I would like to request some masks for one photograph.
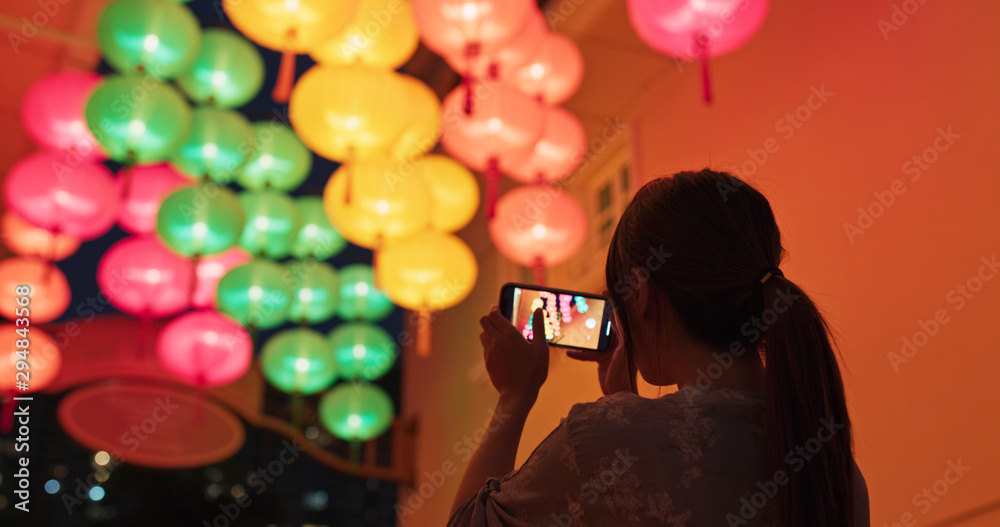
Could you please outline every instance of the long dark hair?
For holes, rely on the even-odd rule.
[[[697,340],[726,352],[742,348],[750,353],[732,353],[741,361],[759,352],[766,366],[766,431],[772,454],[772,466],[789,477],[769,506],[777,525],[798,527],[808,525],[851,526],[854,520],[852,438],[843,385],[827,323],[806,293],[790,280],[777,274],[755,289],[754,282],[762,268],[778,267],[785,253],[770,203],[756,188],[730,174],[706,169],[696,172],[683,172],[653,180],[641,188],[623,213],[610,244],[606,268],[609,295],[618,317],[631,373],[636,369],[631,327],[625,305],[635,292],[633,268],[653,286],[653,309],[659,310],[658,297],[665,295],[687,331]],[[770,311],[762,332],[747,323],[761,319],[769,306],[788,306],[784,312]],[[660,260],[648,258],[653,253],[671,255]]]

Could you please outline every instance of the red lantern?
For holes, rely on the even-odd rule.
[[[498,78],[504,73],[512,71],[529,60],[535,54],[548,31],[548,27],[544,17],[538,9],[530,9],[518,33],[504,45],[489,53],[481,53],[472,59],[463,55],[445,55],[444,58],[455,71],[464,72],[468,75],[475,78],[488,77],[494,79]]]
[[[542,135],[536,143],[531,153],[513,165],[507,173],[511,178],[523,183],[554,183],[571,175],[582,163],[586,149],[586,133],[583,126],[574,114],[560,107],[548,107],[545,112],[545,121]]]
[[[157,214],[165,197],[182,186],[191,185],[191,180],[179,173],[168,164],[158,164],[154,165],[138,165],[122,169],[116,180],[118,193],[123,197],[117,223],[125,230],[133,234],[149,234],[155,231]]]
[[[505,74],[505,79],[529,96],[536,97],[550,105],[558,105],[569,99],[578,89],[583,77],[584,69],[584,61],[582,55],[574,42],[562,34],[550,31],[546,35],[533,58],[516,69]]]
[[[100,149],[86,122],[84,110],[90,95],[104,77],[90,72],[57,72],[44,77],[30,87],[22,103],[21,110],[21,122],[30,138],[38,144],[49,149],[68,151],[89,160],[99,160],[107,158]]]
[[[207,308],[213,306],[216,298],[217,286],[222,277],[231,269],[251,262],[253,258],[249,252],[239,247],[233,247],[223,252],[209,256],[198,258],[196,270],[196,283],[191,299],[192,306],[198,308]]]
[[[201,388],[229,384],[244,375],[249,368],[252,360],[252,344],[250,336],[244,327],[232,318],[211,310],[198,310],[181,315],[163,327],[158,336],[156,349],[159,363],[166,371],[185,382]]]
[[[154,238],[150,237],[125,238],[111,246],[102,258],[97,268],[97,282],[102,292],[113,306],[125,313],[148,319],[172,316],[189,307],[193,275],[190,262],[170,251]]]
[[[480,53],[489,55],[517,34],[533,5],[529,0],[413,0],[414,14],[423,42],[433,51],[442,56],[455,56],[475,59]]]

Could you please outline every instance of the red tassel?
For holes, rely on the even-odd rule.
[[[486,173],[487,185],[487,219],[493,219],[495,215],[495,208],[498,195],[500,174],[498,160],[496,157],[491,157],[488,162]]]
[[[473,62],[480,52],[480,45],[477,43],[470,43],[465,47],[466,70],[463,76],[462,83],[466,91],[466,95],[463,109],[466,116],[471,115],[473,111],[473,80],[471,71]]]
[[[533,267],[535,285],[544,287],[545,283],[546,266],[542,257],[540,256],[536,256]]]
[[[712,104],[712,95],[708,59],[708,39],[706,35],[701,34],[695,37],[697,47],[699,51],[699,55],[701,66],[703,89],[703,97],[706,104]]]
[[[420,310],[418,322],[416,346],[417,355],[424,358],[429,357],[431,350],[431,323],[430,310],[425,306]]]
[[[346,165],[345,184],[344,203],[348,205],[351,203],[351,199],[352,175],[353,170],[352,168],[353,164],[349,163]]]
[[[295,53],[284,51],[282,55],[277,79],[272,92],[272,100],[277,103],[283,104],[288,102],[295,78]]]

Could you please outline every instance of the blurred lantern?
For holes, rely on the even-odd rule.
[[[382,290],[375,287],[372,268],[364,264],[353,264],[339,270],[340,290],[340,301],[337,312],[340,318],[350,321],[361,320],[375,322],[385,318],[395,307]]]
[[[223,252],[210,256],[199,258],[196,267],[196,283],[191,299],[192,306],[198,308],[212,307],[215,303],[218,283],[223,276],[231,269],[251,262],[253,259],[250,253],[239,247],[233,247]]]
[[[166,164],[138,165],[123,168],[116,179],[119,196],[123,195],[117,223],[125,230],[133,234],[149,234],[155,231],[157,214],[166,196],[182,187],[190,185],[191,181]]]
[[[42,324],[53,321],[65,312],[70,303],[71,293],[67,279],[60,269],[54,265],[32,258],[12,257],[0,261],[0,288],[9,293],[0,297],[0,315],[10,320],[24,317],[27,311],[31,324]],[[15,288],[27,284],[31,290],[29,296],[29,306],[23,306],[16,301]]]
[[[164,160],[170,157],[187,135],[191,126],[191,110],[184,98],[171,85],[148,78],[131,78],[119,76],[108,76],[102,84],[96,88],[88,101],[85,112],[88,127],[113,160],[128,164]]]
[[[570,176],[582,163],[586,150],[586,133],[582,124],[572,113],[560,107],[546,107],[543,135],[537,141],[531,153],[514,164],[507,173],[511,178],[523,183],[554,183]]]
[[[37,392],[49,386],[57,377],[62,365],[61,349],[43,329],[35,327],[20,327],[10,324],[0,325],[0,335],[10,350],[4,352],[0,360],[0,393],[6,394],[13,391],[20,393]],[[16,381],[24,380],[26,389],[21,389]],[[19,361],[26,361],[27,367],[18,367]],[[12,288],[9,296],[15,296]],[[16,378],[17,372],[25,372]],[[26,346],[18,346],[23,342]]]
[[[194,269],[187,260],[169,251],[156,238],[139,238],[126,238],[111,246],[101,259],[97,271],[97,283],[104,295],[113,306],[125,313],[147,319],[173,316],[189,307]]]
[[[293,294],[293,281],[284,266],[264,259],[256,259],[250,263],[236,267],[227,272],[218,283],[217,296],[217,309],[234,317],[247,327],[258,329],[269,329],[280,325],[286,321]]]
[[[315,196],[305,196],[296,199],[296,206],[302,216],[302,223],[291,251],[293,256],[300,259],[312,257],[318,260],[327,260],[339,254],[347,245],[347,241],[334,229],[326,215],[322,199]]]
[[[341,162],[350,162],[384,155],[400,136],[410,119],[410,90],[400,74],[394,72],[373,69],[358,65],[340,66],[317,65],[305,73],[294,88],[289,104],[289,116],[296,133],[309,148],[322,156]]]
[[[260,89],[264,78],[264,65],[262,57],[256,47],[236,32],[225,29],[213,28],[203,31],[200,48],[191,66],[178,76],[176,82],[192,101],[222,108],[234,108],[242,106],[254,98]]]
[[[339,301],[339,282],[336,271],[328,264],[310,259],[288,263],[288,269],[294,282],[293,291],[293,299],[289,310],[288,319],[293,322],[308,324],[317,324],[329,320],[336,312]]]
[[[253,124],[253,146],[252,153],[242,170],[236,177],[237,183],[250,190],[261,190],[269,187],[288,192],[297,189],[307,177],[312,165],[312,154],[289,127],[279,123],[262,121]]]
[[[100,16],[97,29],[99,45],[105,58],[115,69],[124,74],[146,74],[158,79],[169,79],[183,71],[194,58],[200,45],[201,31],[198,21],[188,8],[167,0],[117,0],[106,7]]]
[[[503,196],[497,204],[497,215],[489,224],[490,237],[501,254],[514,263],[534,269],[536,284],[543,285],[545,268],[563,263],[583,247],[588,230],[587,217],[581,205],[565,191],[542,185],[517,187]]]
[[[391,399],[384,390],[376,385],[360,382],[339,384],[323,395],[319,405],[319,417],[324,427],[337,437],[346,441],[366,441],[374,438],[385,432],[393,422],[395,410]]]
[[[413,177],[414,168],[406,164],[382,159],[373,159],[349,165],[341,165],[329,180],[324,191],[323,200],[326,212],[331,223],[344,238],[357,245],[376,250],[384,243],[407,236],[427,227],[430,217],[430,193],[426,184],[420,177]],[[345,199],[349,193],[350,200]]]
[[[7,207],[29,223],[55,233],[64,233],[82,240],[90,240],[107,232],[113,224],[118,211],[119,201],[113,178],[109,170],[97,162],[80,160],[75,164],[67,163],[66,153],[58,152],[36,152],[21,159],[10,169],[4,182],[4,201]]]
[[[403,132],[391,147],[390,154],[395,159],[411,161],[429,151],[437,144],[441,129],[441,103],[437,97],[436,93],[421,81],[413,77],[404,75],[400,76],[409,91],[411,103],[409,110],[410,117]]]
[[[508,82],[517,87],[526,94],[550,105],[558,105],[569,99],[578,89],[584,75],[584,63],[582,55],[574,42],[562,34],[551,31],[546,34],[537,51],[530,60],[514,70],[507,70],[504,75]]]
[[[253,131],[249,122],[243,115],[235,111],[204,107],[192,111],[192,125],[189,132],[170,161],[180,171],[194,178],[210,178],[220,184],[230,183],[240,172],[251,149]]]
[[[329,334],[329,340],[341,377],[348,379],[358,378],[368,381],[379,379],[392,369],[397,357],[397,346],[391,336],[378,326],[366,323],[354,322],[338,326]]]
[[[454,306],[468,296],[475,284],[478,268],[475,256],[466,244],[454,235],[433,231],[427,231],[388,245],[379,255],[379,265],[377,269],[377,281],[394,304],[420,313],[420,324],[417,330],[417,353],[425,357],[430,351],[430,312]]]
[[[156,348],[158,361],[166,371],[184,382],[203,388],[228,384],[238,379],[248,371],[252,361],[252,343],[247,331],[232,318],[211,310],[198,310],[183,314],[166,324],[159,332]]]
[[[80,247],[80,242],[77,238],[64,234],[51,232],[42,228],[32,225],[10,210],[6,210],[0,217],[0,237],[3,241],[3,245],[16,254],[22,256],[31,256],[50,261],[56,261],[64,259],[75,252]]]
[[[89,72],[58,72],[47,75],[30,86],[21,106],[21,122],[29,137],[36,143],[49,149],[69,151],[89,160],[101,160],[105,156],[87,125],[84,113],[87,101],[93,92],[101,82],[103,76]]]
[[[264,376],[274,387],[283,392],[292,394],[311,395],[327,388],[335,381],[338,372],[336,362],[331,354],[328,341],[318,332],[303,327],[280,332],[271,338],[264,344],[260,360]]]
[[[295,74],[295,54],[307,52],[328,41],[347,27],[357,11],[360,0],[223,0],[222,4],[226,14],[237,29],[249,38],[260,45],[283,53],[277,82],[271,97],[278,103],[287,102]]]
[[[447,232],[454,232],[467,225],[475,215],[479,202],[479,187],[473,174],[465,167],[449,157],[441,155],[430,155],[420,160],[416,166],[416,172],[429,188],[431,197],[430,210],[430,226],[435,229]]]
[[[460,55],[445,55],[444,58],[455,71],[464,72],[471,77],[497,79],[504,73],[516,68],[534,56],[542,40],[549,30],[545,18],[538,9],[533,8],[528,11],[523,23],[515,36],[500,47],[488,53],[481,53],[473,57],[467,57]]]
[[[360,64],[375,68],[393,70],[403,65],[414,53],[419,43],[419,36],[409,0],[361,0],[360,7],[349,26],[331,39],[312,49],[309,54],[320,64]]]
[[[447,152],[472,169],[485,172],[487,180],[487,216],[493,218],[500,174],[529,153],[541,135],[543,126],[543,107],[539,102],[524,95],[515,88],[491,82],[476,81],[471,87],[478,101],[476,111],[470,115],[463,115],[461,108],[464,88],[458,87],[446,96],[443,103],[444,116],[441,141]]]
[[[681,60],[701,61],[702,67],[705,102],[711,102],[711,93],[708,75],[707,59],[725,55],[743,46],[761,28],[769,8],[769,0],[661,0],[657,1],[641,0],[628,0],[629,19],[638,36],[648,45],[658,51]]]
[[[240,246],[256,256],[265,256],[272,259],[281,259],[289,254],[298,234],[302,220],[294,201],[283,192],[272,190],[244,191],[239,196],[247,220],[239,241]]]
[[[183,255],[200,257],[219,253],[234,246],[239,239],[245,222],[245,216],[239,200],[233,192],[226,188],[211,183],[182,188],[165,197],[157,216],[157,232],[166,245]]]

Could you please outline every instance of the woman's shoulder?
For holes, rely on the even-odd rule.
[[[763,408],[764,399],[761,394],[719,387],[700,388],[691,386],[656,398],[644,397],[631,392],[620,392],[602,397],[594,402],[576,404],[571,408],[568,418],[573,422],[582,420],[593,421],[609,421],[623,426],[633,422],[642,423],[654,416],[660,422],[672,414],[677,415],[730,413],[735,411],[737,416]]]

